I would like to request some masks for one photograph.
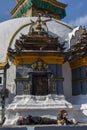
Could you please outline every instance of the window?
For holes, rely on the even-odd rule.
[[[3,85],[3,75],[0,75],[0,85]]]
[[[25,82],[23,82],[24,88],[24,94],[30,94],[30,82],[23,81]]]

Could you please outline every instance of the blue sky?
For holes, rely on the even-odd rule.
[[[67,15],[63,20],[63,21],[76,26],[77,25],[83,25],[87,26],[87,0],[60,0],[58,1],[63,2],[69,5],[67,6],[66,11]],[[11,19],[10,15],[10,11],[15,7],[16,1],[17,0],[0,0],[0,22],[2,22],[6,20]]]

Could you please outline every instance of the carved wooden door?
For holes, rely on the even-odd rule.
[[[35,75],[34,77],[33,75],[32,86],[32,94],[35,95],[47,95],[48,93],[48,80],[47,75]]]

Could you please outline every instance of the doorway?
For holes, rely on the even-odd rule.
[[[47,95],[48,93],[48,77],[49,76],[45,75],[41,74],[43,75],[33,75],[32,80],[32,95],[38,95],[36,96],[43,95]]]

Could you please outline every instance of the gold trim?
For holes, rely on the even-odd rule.
[[[29,78],[16,78],[15,81],[18,82],[16,81],[26,80],[26,81],[31,79]]]
[[[73,83],[78,83],[79,82],[86,81],[87,79],[87,78],[83,78],[76,80],[72,80]]]
[[[48,3],[59,8],[64,9],[67,7],[67,4],[64,4],[60,2],[53,0],[41,0]]]
[[[8,56],[6,56],[6,62],[0,63],[0,69],[4,69],[6,66],[8,62]]]
[[[7,62],[3,62],[5,63],[0,63],[0,69],[4,69],[7,64]]]
[[[73,69],[83,66],[87,66],[87,57],[83,58],[76,60],[70,62],[70,65],[72,69]]]
[[[56,78],[51,78],[51,80],[58,80],[63,81],[64,79],[65,78],[61,78],[55,77]]]
[[[61,57],[57,56],[17,56],[16,58],[15,56],[14,63],[15,65],[22,64],[31,64],[35,62],[39,59],[41,59],[48,64],[63,64],[64,62],[64,57],[62,56],[63,57],[59,56]]]
[[[29,80],[30,82],[30,78],[26,78],[22,77],[24,78],[17,78],[15,79],[16,83],[18,81],[24,80],[28,81]],[[51,80],[58,80],[63,81],[65,79],[63,78],[53,77],[55,78],[51,78]]]
[[[11,14],[12,16],[14,12],[22,5],[23,5],[24,0],[22,0],[19,2],[18,3],[11,12]]]
[[[53,21],[63,25],[64,26],[68,27],[68,28],[73,30],[73,27],[72,27],[66,23],[64,23],[64,22],[57,19],[52,18]]]
[[[9,47],[10,47],[15,37],[20,30],[27,26],[31,25],[33,23],[28,23],[23,25],[19,28],[18,28],[16,32],[14,33],[9,42]]]
[[[18,5],[12,10],[11,15],[14,16],[24,5],[25,4],[29,1],[27,0],[21,2],[25,2],[23,3],[18,3]]]

